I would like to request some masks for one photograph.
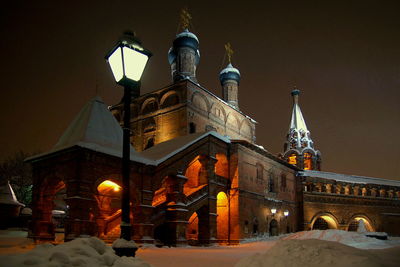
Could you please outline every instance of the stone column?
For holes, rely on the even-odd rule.
[[[207,178],[209,192],[208,193],[208,214],[207,219],[205,219],[204,225],[207,225],[207,229],[202,229],[204,230],[199,229],[199,242],[203,244],[209,244],[217,241],[217,193],[215,171],[215,165],[217,161],[216,157],[208,156],[200,156],[199,160],[202,166],[202,170],[204,170],[206,174],[206,180]]]
[[[188,179],[187,177],[181,174],[176,175],[167,177],[167,198],[166,219],[166,223],[168,228],[169,234],[168,238],[170,245],[179,246],[187,244],[186,235],[186,227],[188,223],[186,219],[188,211],[186,207],[186,197],[183,192],[183,188],[184,184]]]

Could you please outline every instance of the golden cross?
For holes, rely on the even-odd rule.
[[[229,63],[231,63],[231,59],[234,52],[231,47],[231,45],[229,42],[226,44],[225,45],[226,54],[228,55],[228,59]]]
[[[192,18],[189,12],[188,11],[187,7],[186,7],[182,9],[181,12],[180,16],[182,28],[183,30],[188,29],[189,29],[190,20],[192,19]]]

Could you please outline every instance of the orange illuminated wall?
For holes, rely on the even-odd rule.
[[[216,157],[217,161],[215,165],[215,173],[220,176],[228,178],[229,172],[228,166],[228,162],[227,157],[223,154],[216,154]]]
[[[227,196],[224,192],[220,192],[217,196],[217,239],[221,241],[226,241],[228,240],[228,236],[229,226],[228,227],[229,219],[228,220],[229,213],[228,215],[229,208],[228,206],[229,204]]]

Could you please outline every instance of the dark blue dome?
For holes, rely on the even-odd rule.
[[[296,89],[292,90],[291,94],[292,96],[299,95],[300,94],[300,90]]]
[[[239,84],[241,78],[239,70],[235,68],[230,64],[228,64],[228,66],[220,72],[219,78],[222,86],[226,80],[234,80],[238,82]]]
[[[186,30],[177,35],[174,41],[173,40],[173,45],[170,49],[168,53],[168,60],[171,65],[175,60],[176,58],[176,52],[179,48],[184,47],[188,47],[194,50],[196,54],[196,65],[197,65],[200,59],[200,54],[198,49],[199,47],[199,41],[197,37],[197,36],[190,32],[186,29]]]

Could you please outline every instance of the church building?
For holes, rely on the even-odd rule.
[[[399,236],[400,210],[400,182],[396,181],[331,173],[321,171],[321,153],[315,147],[299,105],[299,89],[292,90],[293,110],[283,154],[274,155],[256,143],[256,121],[240,111],[239,98],[241,72],[230,63],[219,74],[222,93],[222,99],[203,87],[196,78],[196,70],[200,63],[199,38],[185,28],[173,41],[168,53],[172,84],[146,94],[133,91],[131,129],[131,214],[132,238],[139,243],[159,243],[171,245],[206,245],[211,243],[236,244],[247,238],[258,236],[273,235],[312,229],[330,229],[355,230],[361,219],[371,232],[382,231]],[[52,217],[52,210],[63,209],[67,214],[64,224],[65,241],[84,235],[97,236],[109,242],[119,237],[121,217],[120,201],[121,197],[122,118],[123,108],[121,102],[108,108],[100,98],[96,97],[86,105],[50,151],[27,159],[33,165],[33,218],[29,235],[34,239],[54,240],[56,230]],[[55,201],[61,195],[66,204],[57,206]]]

